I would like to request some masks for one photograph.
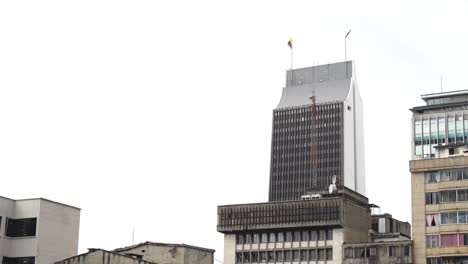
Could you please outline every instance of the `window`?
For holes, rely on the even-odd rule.
[[[309,261],[313,261],[317,260],[317,250],[315,249],[310,249],[309,252]]]
[[[299,231],[295,231],[293,234],[293,241],[301,241],[301,232]]]
[[[251,252],[251,262],[255,262],[255,263],[259,261],[259,257],[258,252]]]
[[[399,256],[399,247],[395,246],[390,246],[389,249],[389,256],[391,257],[395,257]]]
[[[268,233],[262,233],[261,236],[261,243],[267,243],[268,241]]]
[[[300,251],[298,250],[293,250],[292,253],[293,257],[293,261],[297,262],[300,261]]]
[[[237,236],[236,243],[239,244],[244,244],[244,238],[243,234],[237,234]]]
[[[275,261],[275,252],[269,251],[267,254],[268,258],[268,262],[272,263],[273,262]]]
[[[257,244],[255,243],[259,243],[259,234],[258,233],[254,233],[253,236],[253,238],[252,243]]]
[[[243,253],[239,252],[237,252],[236,255],[236,263],[242,263],[242,257]]]
[[[425,195],[426,204],[438,204],[439,202],[439,193],[437,192],[427,192]]]
[[[467,212],[465,211],[459,211],[458,214],[458,224],[463,224],[467,223]]]
[[[449,212],[447,213],[442,213],[440,214],[441,218],[441,224],[457,224],[457,212]]]
[[[369,257],[376,257],[377,255],[377,248],[373,247],[369,247],[371,248],[367,248],[366,252],[366,256]]]
[[[36,234],[36,218],[14,219],[7,218],[6,221],[6,231],[5,233],[7,237],[20,237],[35,236]]]
[[[454,247],[459,245],[459,238],[458,234],[442,234],[444,235],[440,235],[440,246],[443,247]]]
[[[325,249],[319,249],[317,250],[318,252],[318,260],[325,260],[326,258],[326,254]]]
[[[333,240],[333,231],[334,230],[330,229],[328,231],[327,229],[326,236],[326,240]]]
[[[432,214],[430,215],[426,215],[426,226],[438,226],[439,224],[439,218],[437,214]]]
[[[468,195],[466,193],[467,190],[465,189],[461,189],[463,190],[457,190],[457,201],[467,201],[468,199]]]
[[[308,257],[307,255],[308,251],[306,250],[301,250],[300,253],[301,257],[300,255],[301,261],[308,261]]]
[[[284,242],[284,233],[283,232],[279,232],[278,234],[277,232],[277,242]]]
[[[409,255],[410,257],[410,246],[409,245],[405,245],[404,248],[404,256],[408,257]]]
[[[317,239],[317,232],[316,230],[312,230],[310,233],[310,240],[312,241],[316,241]]]
[[[282,262],[283,260],[283,252],[281,251],[277,251],[276,254],[276,262]]]
[[[267,254],[266,253],[268,252],[260,252],[260,262],[262,263],[266,263],[267,258]]]
[[[326,234],[325,230],[319,230],[318,235],[319,233],[319,236],[318,240],[326,240]]]
[[[456,202],[457,200],[457,191],[455,190],[452,190],[448,191],[441,191],[440,194],[440,201],[441,203],[445,203]]]
[[[35,262],[35,257],[16,257],[14,258],[6,257],[4,255],[2,264],[34,264]]]
[[[243,255],[243,259],[244,263],[249,263],[250,261],[250,252],[244,252]]]
[[[354,248],[354,258],[364,258],[365,256],[365,252],[364,248]]]
[[[252,243],[252,238],[251,234],[245,234],[245,240],[244,240],[246,244],[248,244]]]
[[[307,231],[302,231],[302,241],[308,241],[309,239],[309,232]]]
[[[442,264],[442,262],[441,258],[427,258],[426,261],[427,259],[426,263],[429,264]]]
[[[326,251],[326,260],[332,260],[333,258],[333,249],[331,248],[327,248]]]
[[[439,247],[439,236],[437,235],[428,235],[430,236],[426,236],[426,247],[429,248],[435,248]]]
[[[345,248],[344,252],[345,256],[345,258],[353,258],[353,248]]]
[[[291,251],[284,251],[284,261],[288,262],[291,261]]]
[[[291,242],[292,240],[292,232],[288,232],[290,231],[286,232],[286,242]]]

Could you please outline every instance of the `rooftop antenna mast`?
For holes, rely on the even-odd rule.
[[[311,150],[311,161],[312,177],[314,184],[313,186],[317,187],[318,180],[317,171],[317,150],[316,129],[317,117],[316,100],[314,83],[314,79],[312,82],[313,83],[312,96],[310,97],[311,101],[311,108],[312,112],[311,121],[311,129],[312,127],[311,134],[312,143]],[[312,74],[315,75],[315,73],[313,70]]]
[[[442,94],[443,88],[442,76],[442,74],[440,77],[440,91]]]
[[[351,33],[351,29],[345,33],[345,57],[344,61],[346,62],[347,58],[347,38],[350,33]]]

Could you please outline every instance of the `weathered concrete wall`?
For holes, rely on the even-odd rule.
[[[214,256],[212,252],[204,251],[186,247],[185,249],[184,247],[184,264],[213,264],[214,262]]]
[[[234,234],[225,234],[224,237],[224,264],[235,264],[235,255],[236,243],[236,239]]]
[[[371,220],[370,209],[357,205],[348,201],[344,203],[344,218],[345,216],[344,225],[344,234],[343,238],[345,243],[350,243],[369,242],[369,230],[371,227]]]

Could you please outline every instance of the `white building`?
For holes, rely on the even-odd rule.
[[[16,200],[11,199],[0,196],[0,258],[3,264],[51,264],[57,261],[77,254],[78,248],[80,209],[75,207],[41,198]]]

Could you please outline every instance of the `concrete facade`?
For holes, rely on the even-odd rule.
[[[25,264],[49,264],[61,259],[75,255],[78,250],[80,212],[79,208],[66,205],[41,198],[35,199],[14,200],[0,196],[0,256],[2,259],[2,263],[9,263],[18,261]]]
[[[466,212],[468,212],[468,199],[465,198],[468,187],[468,125],[468,89],[463,91],[447,92],[421,96],[427,105],[412,108],[412,159],[409,164],[411,174],[412,196],[413,251],[415,263],[420,264],[449,264],[468,263],[468,244],[464,236],[468,237],[468,222],[466,218]]]
[[[190,245],[182,244],[157,243],[155,242],[145,242],[135,245],[113,250],[113,252],[126,255],[131,255],[142,259],[143,260],[160,264],[213,264],[214,260],[214,250]]]

